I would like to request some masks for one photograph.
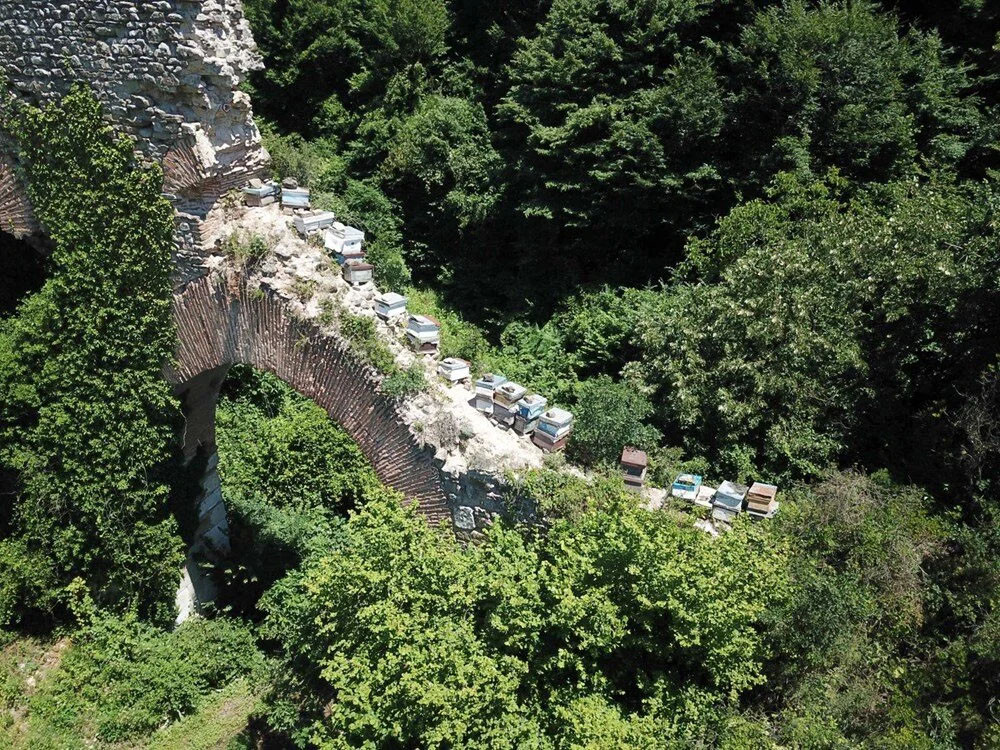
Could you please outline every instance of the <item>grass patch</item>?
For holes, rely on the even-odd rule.
[[[146,746],[147,750],[203,750],[230,748],[246,728],[250,716],[259,705],[259,696],[246,679],[238,679],[206,699],[197,712],[155,733]]]
[[[224,255],[235,263],[251,269],[259,265],[272,249],[271,245],[263,235],[256,233],[240,230],[236,230],[227,236],[221,243],[221,249]]]
[[[339,316],[340,330],[343,336],[349,340],[355,351],[371,364],[381,373],[388,376],[394,375],[398,370],[394,356],[388,346],[378,335],[375,322],[372,318],[350,314],[345,311],[341,311]]]

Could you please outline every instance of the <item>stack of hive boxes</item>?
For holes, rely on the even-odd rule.
[[[724,481],[719,487],[713,499],[713,519],[728,523],[732,523],[741,511],[749,488],[747,486],[728,481]]]
[[[365,235],[362,231],[335,221],[326,231],[324,241],[326,249],[333,252],[338,262],[342,265],[354,262],[363,262],[365,253],[363,247]]]
[[[277,201],[281,193],[281,189],[279,185],[270,181],[264,182],[257,178],[250,180],[249,186],[243,189],[244,201],[247,206],[254,207],[261,207],[271,205]]]
[[[532,441],[545,452],[552,452],[562,450],[565,446],[573,427],[573,415],[567,411],[556,407],[543,413],[540,417],[536,428],[532,435]]]
[[[624,447],[620,462],[626,489],[637,493],[641,492],[645,484],[648,465],[648,457],[645,452],[633,447]]]
[[[530,435],[535,431],[540,417],[547,404],[547,400],[539,395],[529,395],[522,398],[516,405],[517,412],[514,421],[514,428],[517,433],[523,435]]]
[[[308,209],[311,207],[310,198],[310,191],[306,188],[300,188],[296,180],[292,178],[287,178],[282,182],[281,197],[281,204],[283,209]]]
[[[774,517],[779,505],[776,500],[777,487],[775,485],[756,482],[751,485],[746,497],[747,503],[747,513],[752,517],[758,519]]]
[[[386,321],[393,320],[406,312],[407,297],[393,292],[389,292],[376,297],[374,303],[376,315]]]
[[[499,386],[494,393],[494,406],[493,417],[497,424],[506,427],[513,427],[517,410],[516,404],[526,395],[527,389],[511,381]]]
[[[418,353],[432,355],[437,353],[439,345],[440,331],[440,322],[430,316],[418,315],[410,315],[406,331],[408,342],[411,348]]]
[[[462,359],[449,357],[442,360],[438,365],[438,374],[450,383],[460,382],[469,379],[471,374],[470,363]]]
[[[481,412],[488,415],[492,415],[494,410],[494,394],[497,388],[507,382],[507,378],[501,374],[486,373],[483,377],[476,381],[475,388],[475,408]]]

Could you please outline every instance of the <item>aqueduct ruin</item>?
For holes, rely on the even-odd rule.
[[[325,409],[358,443],[382,482],[402,492],[429,520],[438,521],[451,517],[433,454],[423,449],[399,412],[397,402],[379,391],[379,376],[341,340],[290,314],[284,302],[275,296],[248,289],[240,273],[227,276],[207,276],[190,283],[174,295],[174,312],[180,342],[176,361],[167,373],[184,405],[187,425],[184,437],[185,453],[193,457],[199,448],[207,448],[210,458],[214,453],[215,405],[227,368],[238,362],[271,372]],[[223,544],[225,517],[210,464],[200,501],[204,531],[217,544]]]
[[[433,522],[450,517],[459,535],[473,535],[503,509],[503,471],[541,462],[503,434],[497,434],[473,408],[439,393],[426,396],[420,406],[397,403],[379,392],[380,377],[354,354],[336,332],[306,321],[290,299],[258,285],[252,291],[232,268],[220,268],[217,241],[232,230],[223,195],[265,172],[268,159],[252,117],[249,98],[237,88],[247,72],[261,65],[240,0],[5,0],[0,3],[0,77],[13,97],[35,104],[53,100],[79,81],[87,83],[101,100],[113,126],[133,139],[138,155],[164,169],[164,194],[175,206],[176,230],[174,311],[180,341],[176,359],[166,372],[183,402],[187,418],[186,452],[209,455],[200,500],[202,537],[225,546],[225,513],[214,465],[214,409],[219,387],[230,365],[243,362],[274,373],[319,404],[354,437],[384,483],[399,491]],[[0,231],[29,239],[41,232],[19,179],[13,147],[0,139]],[[302,244],[275,261],[295,270],[312,249]],[[451,425],[434,435],[423,429],[424,421]],[[441,420],[431,413],[437,409],[447,412]]]

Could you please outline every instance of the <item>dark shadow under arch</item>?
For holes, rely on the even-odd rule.
[[[46,260],[39,248],[39,243],[17,238],[6,232],[0,231],[0,317],[13,313],[21,299],[41,289],[46,277]]]

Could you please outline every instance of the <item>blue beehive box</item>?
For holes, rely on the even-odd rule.
[[[547,411],[541,415],[536,430],[546,434],[555,439],[560,439],[571,432],[573,421],[573,414],[563,409],[555,408]]]
[[[281,194],[282,207],[297,208],[310,208],[310,191],[306,188],[283,188]]]
[[[547,399],[539,395],[534,394],[526,396],[519,401],[517,405],[517,413],[526,420],[530,421],[539,418],[544,411],[547,404]]]
[[[702,483],[702,476],[682,473],[677,476],[671,487],[671,496],[693,501],[697,497],[699,489]]]

